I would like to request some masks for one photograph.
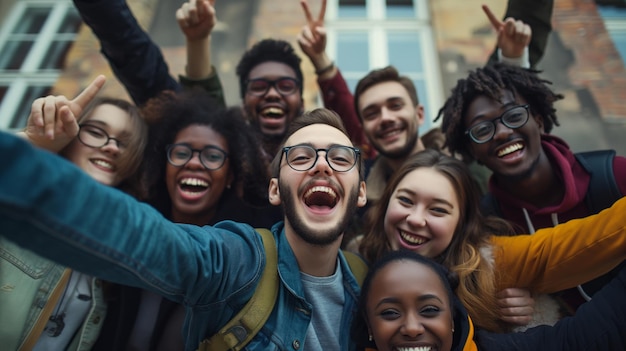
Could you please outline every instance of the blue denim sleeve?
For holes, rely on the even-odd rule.
[[[254,229],[248,225],[232,222],[222,222],[215,226],[202,227],[171,223],[151,207],[116,189],[99,184],[71,163],[56,155],[36,148],[15,136],[0,131],[0,154],[4,155],[0,168],[0,234],[47,258],[85,273],[118,283],[148,289],[177,302],[193,306],[228,300],[232,295],[255,286],[265,263],[262,244]]]
[[[135,103],[139,106],[143,105],[146,101],[165,90],[181,91],[181,86],[169,73],[169,68],[165,61],[160,49],[140,26],[127,4],[125,0],[74,0],[74,3],[86,25],[90,27],[94,34],[100,41],[102,54],[106,57],[115,75],[124,86]]]

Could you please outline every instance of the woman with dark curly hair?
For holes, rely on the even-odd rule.
[[[239,109],[225,109],[216,104],[207,93],[200,91],[188,91],[179,93],[165,92],[148,102],[142,111],[149,125],[148,144],[139,176],[140,187],[137,192],[139,197],[156,208],[167,218],[174,222],[199,225],[210,225],[223,220],[231,220],[247,223],[255,227],[268,228],[282,217],[278,207],[271,206],[267,200],[269,179],[268,167],[260,153],[260,146],[255,134],[245,121]],[[184,350],[182,330],[185,312],[183,306],[164,299],[155,294],[135,288],[116,285],[119,304],[113,318],[108,318],[96,350],[133,348],[148,343],[148,350]]]

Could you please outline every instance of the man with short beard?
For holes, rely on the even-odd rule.
[[[152,208],[123,193],[99,184],[59,157],[36,149],[17,137],[0,132],[0,150],[6,157],[0,165],[0,225],[3,235],[19,244],[52,260],[103,279],[152,291],[185,306],[185,350],[196,350],[201,342],[215,334],[245,306],[257,288],[267,260],[261,237],[250,225],[228,221],[202,227],[170,222]],[[270,203],[286,208],[284,220],[272,226],[272,238],[277,250],[277,266],[270,271],[277,283],[278,294],[273,309],[264,325],[246,346],[246,350],[307,350],[355,351],[348,332],[360,287],[340,247],[347,219],[366,202],[360,152],[351,142],[338,116],[325,108],[305,113],[291,123],[272,165],[273,173],[268,192]]]

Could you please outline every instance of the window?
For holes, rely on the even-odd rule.
[[[65,56],[74,40],[82,22],[77,12],[71,2],[66,0],[23,0],[15,3],[5,18],[4,23],[0,29],[0,129],[16,129],[25,126],[32,102],[35,98],[49,94],[63,67]]]
[[[395,66],[401,74],[410,77],[416,85],[420,102],[425,108],[425,122],[420,131],[424,133],[433,127],[432,121],[442,104],[441,79],[426,0],[329,0],[327,5],[326,24],[328,31],[328,53],[333,57],[353,92],[357,82],[371,70],[389,65]]]
[[[603,19],[607,30],[617,50],[621,56],[622,60],[626,67],[626,7],[598,6],[598,12]],[[626,6],[625,2],[622,6]]]

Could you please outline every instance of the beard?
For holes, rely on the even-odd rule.
[[[418,140],[418,133],[411,133],[409,138],[403,147],[398,150],[390,151],[386,151],[379,147],[375,147],[379,154],[386,157],[390,159],[400,159],[405,158],[411,154],[414,149],[416,144]]]
[[[357,210],[357,200],[359,189],[358,185],[351,189],[346,199],[348,206],[344,215],[338,223],[332,228],[322,231],[318,229],[307,226],[302,218],[297,214],[296,209],[295,199],[289,187],[279,181],[279,185],[281,190],[281,200],[286,219],[299,237],[307,243],[312,245],[321,246],[325,246],[333,244],[341,236],[355,214]]]

